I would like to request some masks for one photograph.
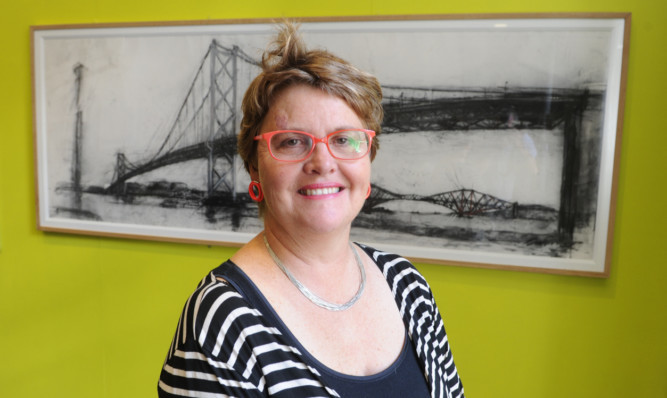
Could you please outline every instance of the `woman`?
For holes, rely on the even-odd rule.
[[[238,150],[251,177],[250,196],[259,203],[264,230],[203,280],[186,304],[160,377],[158,389],[161,397],[189,396],[366,397],[463,397],[463,390],[450,352],[443,324],[428,285],[408,261],[349,241],[351,225],[370,193],[371,162],[378,148],[377,134],[382,120],[381,89],[376,79],[325,51],[307,50],[291,24],[285,24],[269,51],[262,57],[263,72],[252,82],[245,96]]]

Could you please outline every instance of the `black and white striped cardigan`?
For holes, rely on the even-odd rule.
[[[201,281],[197,289],[187,301],[178,324],[177,330],[160,375],[158,390],[160,397],[340,397],[335,391],[324,385],[318,371],[307,363],[297,348],[293,347],[273,324],[245,299],[231,274],[241,271],[229,261],[214,270]],[[359,245],[377,264],[382,271],[391,289],[425,374],[432,397],[463,398],[464,393],[450,349],[443,322],[428,284],[410,262],[398,256]],[[231,283],[225,283],[217,278],[223,278]]]

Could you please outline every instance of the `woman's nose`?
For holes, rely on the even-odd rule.
[[[314,172],[324,174],[334,171],[336,166],[336,160],[330,152],[326,144],[322,142],[317,142],[310,157],[306,161],[304,166],[307,172]]]

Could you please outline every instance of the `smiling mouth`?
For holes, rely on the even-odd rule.
[[[328,187],[330,188],[326,188],[310,189],[300,190],[299,193],[300,193],[307,196],[314,196],[327,195],[334,194],[340,192],[341,188],[339,187]]]

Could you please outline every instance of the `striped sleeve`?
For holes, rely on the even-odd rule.
[[[269,325],[258,310],[250,306],[243,296],[226,283],[218,280],[213,273],[206,277],[187,301],[178,323],[177,329],[162,370],[158,384],[158,395],[162,398],[185,397],[205,397],[210,398],[233,397],[292,397],[296,396],[321,397],[338,396],[334,391],[324,387],[316,370],[304,363],[300,353],[295,347],[288,345],[278,329]]]
[[[421,362],[433,398],[464,398],[464,391],[453,359],[443,321],[435,302],[431,289],[423,277],[409,261],[397,255],[379,251],[364,245],[360,245],[378,265],[383,273],[391,289],[410,337],[414,343],[417,355]]]

